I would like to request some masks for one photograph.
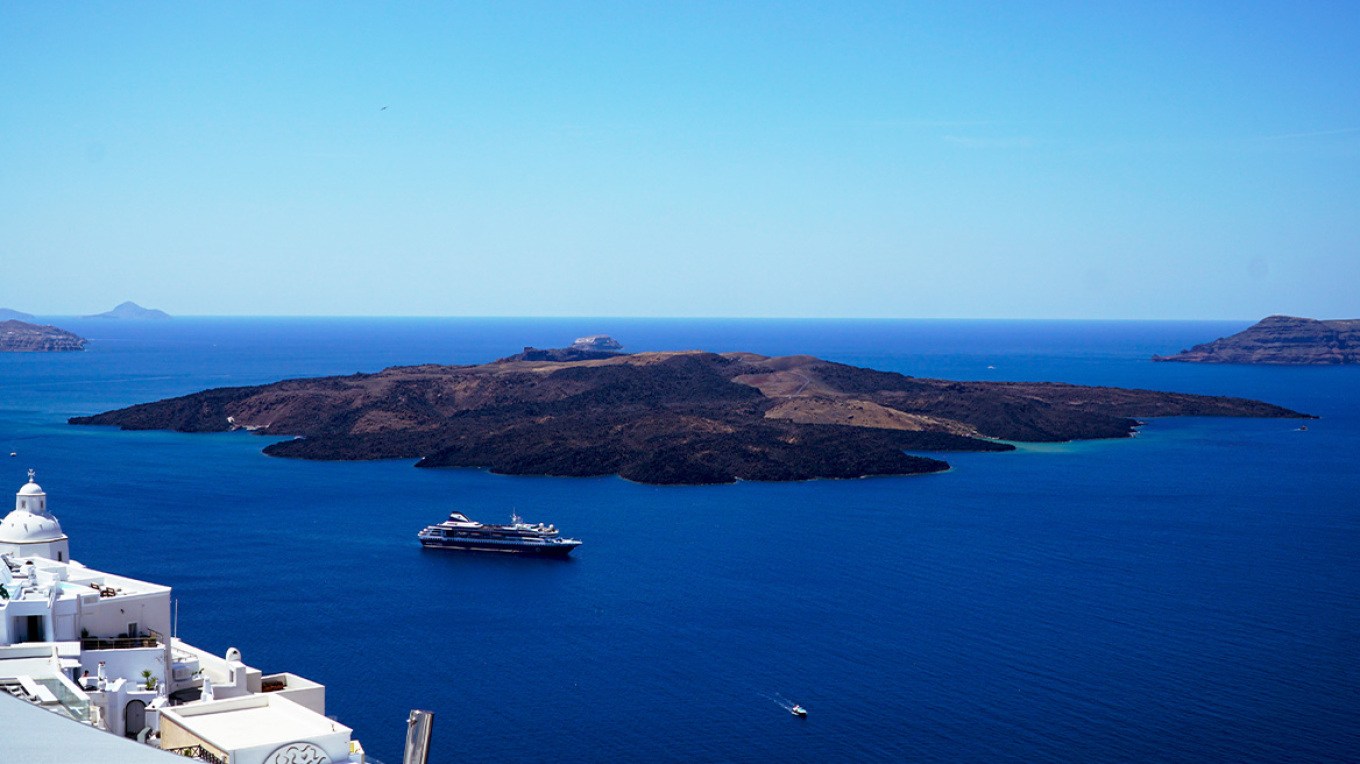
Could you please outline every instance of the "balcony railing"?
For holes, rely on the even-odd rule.
[[[144,636],[140,637],[122,637],[114,638],[84,637],[80,640],[82,651],[97,650],[124,649],[149,648],[160,646],[160,640],[155,636]]]
[[[218,756],[215,752],[200,745],[196,745],[179,748],[165,749],[170,752],[179,754],[179,755],[196,759],[211,764],[226,764],[226,760]]]

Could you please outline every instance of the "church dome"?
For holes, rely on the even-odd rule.
[[[46,509],[46,493],[35,481],[34,471],[30,469],[28,482],[17,492],[15,509],[0,522],[0,543],[19,544],[39,544],[67,539],[58,522]]]
[[[39,515],[16,509],[7,516],[0,524],[0,543],[37,543],[61,540],[66,538],[57,520],[49,515]]]

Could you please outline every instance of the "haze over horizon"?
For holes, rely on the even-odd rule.
[[[197,5],[151,2],[113,8],[94,4],[0,4],[0,306],[48,317],[95,314],[127,300],[178,315],[1154,319],[1357,318],[1360,304],[1360,5],[1215,3],[1097,8],[1079,2],[913,8],[894,3],[769,5],[495,4],[248,3]]]

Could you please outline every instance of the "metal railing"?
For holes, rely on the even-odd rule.
[[[196,759],[213,764],[227,764],[226,759],[220,757],[210,750],[200,745],[195,745],[178,748],[164,749],[170,752],[183,756]]]
[[[80,641],[82,651],[94,650],[129,649],[155,647],[160,646],[160,640],[155,636],[103,638],[99,637],[82,637]]]

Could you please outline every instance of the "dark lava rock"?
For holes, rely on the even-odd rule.
[[[623,346],[608,335],[593,335],[576,339],[571,346],[565,348],[549,349],[539,349],[526,346],[521,353],[499,359],[496,363],[505,363],[519,361],[539,361],[566,362],[610,358],[622,354]]]
[[[183,432],[217,432],[243,428],[267,434],[304,436],[268,445],[264,452],[275,456],[326,460],[417,459],[419,467],[479,467],[506,474],[579,476],[616,475],[647,484],[695,484],[755,480],[778,481],[927,473],[948,469],[946,462],[906,452],[1007,451],[1015,447],[999,440],[1048,441],[1129,436],[1138,424],[1137,417],[1190,415],[1201,416],[1305,417],[1297,412],[1246,399],[1043,383],[953,382],[864,369],[802,356],[775,358],[746,353],[607,353],[601,358],[561,360],[527,353],[479,366],[399,366],[374,374],[287,380],[269,385],[216,389],[69,421],[73,424],[115,425],[127,429],[170,429]]]
[[[1167,356],[1153,355],[1152,361],[1214,363],[1336,365],[1360,362],[1360,319],[1323,321],[1312,319],[1277,315],[1268,317],[1240,333]]]
[[[617,352],[572,346],[566,348],[546,349],[540,349],[526,346],[523,352],[500,359],[496,362],[503,363],[517,361],[539,361],[566,362],[607,358],[619,355]]]

